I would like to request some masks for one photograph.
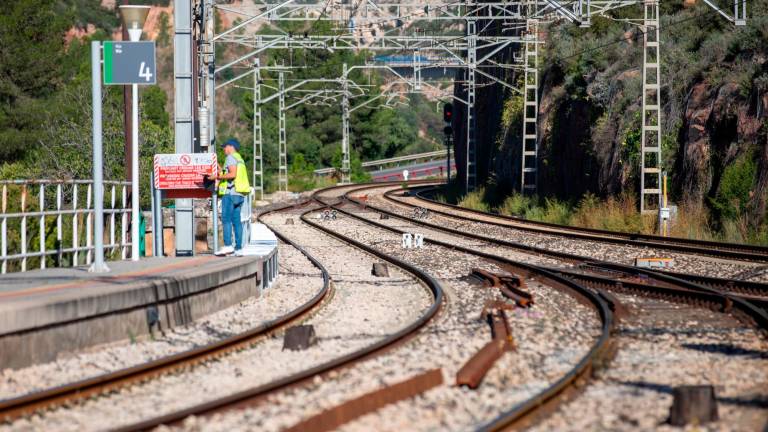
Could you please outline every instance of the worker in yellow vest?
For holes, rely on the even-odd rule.
[[[214,253],[218,256],[224,256],[233,254],[237,255],[242,248],[242,234],[243,230],[240,216],[245,196],[251,192],[245,163],[242,157],[238,152],[241,144],[235,139],[230,139],[222,145],[226,157],[223,169],[215,177],[218,181],[218,193],[221,200],[221,210],[223,230],[223,240],[224,246]],[[235,234],[235,246],[232,246],[232,230]]]

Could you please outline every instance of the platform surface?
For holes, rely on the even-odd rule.
[[[260,269],[264,255],[241,257],[215,257],[210,254],[191,257],[164,257],[146,258],[137,262],[127,261],[116,261],[107,263],[111,271],[107,273],[89,273],[87,267],[38,269],[26,272],[0,275],[0,335],[69,320],[75,320],[123,309],[132,308],[202,291],[254,274]]]

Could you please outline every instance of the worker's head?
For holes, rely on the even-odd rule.
[[[239,151],[240,147],[240,142],[236,139],[232,138],[223,143],[222,147],[226,155],[230,155],[237,151]]]

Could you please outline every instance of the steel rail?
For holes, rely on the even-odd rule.
[[[177,424],[192,415],[200,416],[256,404],[270,394],[291,387],[303,384],[319,376],[354,364],[384,352],[410,340],[422,328],[434,318],[441,309],[444,298],[443,290],[439,283],[430,276],[417,268],[365,245],[331,231],[305,217],[309,213],[316,211],[315,207],[301,214],[301,220],[316,229],[356,248],[364,251],[388,262],[413,275],[425,285],[433,296],[432,304],[414,321],[402,329],[373,344],[311,368],[265,384],[188,408],[117,429],[117,431],[149,430],[159,426]],[[263,216],[305,206],[312,201],[306,200],[301,202],[259,214],[258,221],[263,222]]]
[[[589,264],[611,270],[640,275],[656,280],[660,285],[631,284],[625,287],[632,291],[673,301],[684,301],[697,306],[705,305],[720,312],[729,314],[744,324],[758,329],[764,336],[768,336],[768,312],[743,298],[669,275],[649,270],[611,263],[593,262]],[[572,386],[561,379],[557,384],[543,391],[540,397],[536,397],[511,410],[504,412],[478,429],[482,431],[493,431],[507,429],[513,425],[530,424],[533,418],[542,416],[553,409],[552,404],[545,405]],[[345,199],[364,209],[369,209],[418,224],[422,223],[367,204],[363,204],[351,198],[351,194],[373,187],[369,185],[345,193]],[[404,231],[356,215],[337,206],[332,206],[339,212],[391,232],[403,234]],[[491,257],[493,255],[437,240],[430,239],[425,235],[424,240],[428,242],[479,256]],[[612,284],[604,280],[599,281],[582,278],[581,282],[586,282],[600,293],[601,298],[613,303],[612,296],[603,293],[602,288],[610,288]],[[501,245],[503,241],[473,235],[466,233],[457,234]],[[538,266],[526,265],[540,271],[545,269]],[[612,310],[622,306],[612,303]],[[440,227],[444,231],[456,231]],[[566,278],[573,283],[577,279]],[[495,259],[505,260],[502,256]]]
[[[584,265],[601,266],[605,268],[604,264],[619,265],[619,264],[604,262],[587,257],[530,246],[519,243],[497,239],[456,230],[420,220],[405,217],[393,212],[389,213],[394,216],[420,225],[454,234],[467,236],[478,240],[490,242],[524,251]],[[759,296],[768,300],[768,284],[725,278],[719,278],[707,276],[655,270],[645,270],[650,274],[655,275],[662,274],[704,286],[726,291],[738,295],[742,295],[747,300],[752,296]],[[417,208],[418,206],[391,198],[391,191],[384,194],[385,199],[402,206]],[[476,220],[461,215],[446,213],[450,217],[467,221],[474,221]],[[626,270],[634,271],[638,267],[628,266],[622,266]],[[360,202],[348,194],[347,199]],[[388,212],[388,211],[377,207],[377,211]],[[370,185],[360,190],[371,189]],[[509,225],[501,225],[509,228]],[[440,214],[439,210],[434,212]]]
[[[466,208],[454,204],[442,203],[425,196],[425,192],[438,190],[434,186],[421,188],[414,194],[417,198],[435,205],[449,208],[459,211],[481,215],[486,217],[500,219],[508,222],[481,221],[488,224],[527,231],[621,244],[629,244],[638,246],[659,248],[697,254],[761,262],[768,262],[768,247],[752,245],[718,242],[671,237],[663,237],[654,235],[637,233],[626,233],[615,231],[567,226],[552,223],[528,220],[523,218],[492,213]],[[451,217],[460,217],[455,214],[439,210],[429,209],[435,213]],[[408,207],[414,205],[397,200]]]
[[[768,300],[768,284],[753,283],[730,279],[712,278],[706,276],[664,272],[652,270],[641,269],[631,266],[597,260],[588,257],[537,247],[458,230],[401,215],[397,213],[365,203],[365,206],[381,213],[422,226],[448,233],[515,249],[524,252],[552,258],[584,266],[608,269],[625,273],[636,273],[641,272],[646,277],[650,277],[660,281],[672,280],[676,282],[694,285],[699,290],[722,291],[748,302],[754,300],[758,310],[762,309],[762,305]],[[345,199],[359,205],[363,205],[358,199],[350,196],[361,191],[381,187],[376,185],[366,185],[348,192],[344,195]],[[475,220],[462,216],[451,215],[452,217],[469,221]],[[417,207],[397,200],[390,201],[410,207]]]
[[[294,247],[310,260],[313,265],[321,271],[324,286],[308,301],[286,314],[250,330],[204,346],[165,357],[142,364],[55,387],[0,401],[0,421],[7,422],[41,411],[85,400],[94,396],[99,395],[173,371],[182,369],[248,347],[265,336],[291,323],[299,321],[315,310],[330,294],[332,289],[329,274],[322,264],[305,250],[284,236],[275,233],[282,241]]]
[[[610,262],[601,261],[582,256],[535,247],[458,230],[403,216],[394,212],[371,205],[367,203],[362,203],[351,195],[364,190],[382,187],[377,185],[367,185],[347,192],[344,196],[346,200],[355,204],[398,219],[454,235],[461,236],[493,244],[583,265],[630,274],[640,275],[654,280],[659,284],[671,287],[675,286],[690,291],[697,291],[706,295],[722,296],[724,302],[731,304],[737,304],[742,312],[762,328],[768,330],[768,312],[752,302],[754,292],[748,292],[746,296],[742,296],[735,292],[726,292],[711,287],[715,286],[737,290],[741,286],[748,286],[734,280],[711,278],[697,275],[673,274]],[[765,295],[768,300],[768,284],[748,284],[750,290],[760,290],[759,295]],[[465,217],[458,217],[465,220],[473,220]],[[685,278],[691,275],[691,281]],[[398,200],[393,200],[398,203],[403,203]],[[763,304],[762,299],[757,300]]]
[[[551,287],[570,293],[579,301],[595,310],[601,321],[601,333],[589,350],[570,371],[553,384],[494,421],[492,425],[483,425],[481,429],[494,430],[527,424],[541,415],[554,409],[579,389],[591,377],[592,371],[607,363],[613,355],[612,333],[615,323],[612,310],[618,305],[609,304],[608,296],[588,289],[572,280],[561,276],[542,267],[511,260],[507,258],[424,237],[425,241],[467,254],[476,256],[497,263],[502,267],[525,277],[535,276]],[[326,205],[349,217],[390,232],[401,234],[406,232],[346,211],[333,203]]]

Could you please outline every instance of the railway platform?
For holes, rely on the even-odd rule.
[[[277,247],[261,247],[248,256],[220,258],[209,255],[190,257],[159,257],[143,259],[137,262],[127,261],[109,262],[111,272],[98,274],[88,272],[88,267],[54,268],[0,275],[0,364],[5,368],[17,368],[36,363],[50,361],[65,353],[115,341],[142,337],[184,324],[253,296],[258,297],[277,275]]]

